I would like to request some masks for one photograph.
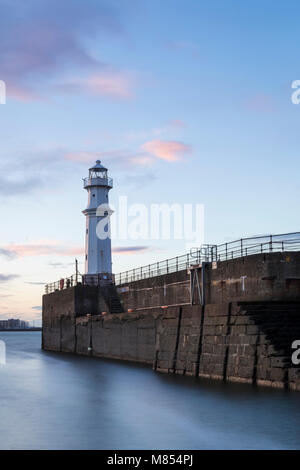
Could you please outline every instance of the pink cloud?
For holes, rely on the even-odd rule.
[[[19,101],[26,102],[34,101],[35,100],[39,100],[40,98],[38,95],[26,87],[14,85],[10,83],[9,83],[7,87],[7,95],[10,97]]]
[[[99,96],[117,99],[129,99],[133,98],[135,94],[134,89],[135,89],[136,81],[132,73],[122,71],[113,70],[109,71],[101,72],[89,76],[85,78],[77,77],[71,80],[64,82],[55,88],[64,92],[76,94],[81,93],[88,93],[94,96]]]
[[[98,159],[103,160],[101,159],[109,160],[109,162],[126,168],[131,168],[139,166],[142,167],[147,167],[153,164],[154,160],[151,156],[143,154],[135,153],[131,153],[126,150],[118,149],[114,149],[116,150],[111,150],[99,152],[77,151],[68,153],[64,155],[65,159],[73,162],[89,164],[94,162]]]
[[[129,74],[122,72],[112,72],[114,73],[109,73],[94,75],[87,79],[85,83],[88,91],[96,95],[99,95],[113,97],[124,99],[132,98],[134,95],[133,89],[134,87],[134,79]]]
[[[103,160],[108,160],[110,164],[115,164],[124,168],[148,167],[152,166],[155,161],[155,157],[161,159],[171,162],[179,161],[186,154],[191,153],[191,147],[188,145],[178,141],[173,141],[153,140],[147,142],[141,146],[141,150],[138,152],[131,152],[125,149],[117,149],[98,152],[86,151],[78,151],[66,153],[63,157],[67,160],[77,163],[91,164],[98,159]]]
[[[141,148],[145,151],[153,155],[158,158],[171,162],[179,161],[185,154],[191,153],[191,147],[188,145],[178,141],[171,141],[154,140],[144,143]]]
[[[56,0],[39,2],[28,0],[26,5],[19,1],[11,2],[1,2],[1,20],[0,36],[1,48],[0,53],[1,77],[8,85],[12,83],[15,87],[14,91],[11,86],[11,95],[20,100],[25,101],[36,99],[35,95],[27,89],[28,83],[33,91],[38,86],[43,96],[48,96],[49,85],[55,83],[56,78],[71,70],[85,71],[85,73],[92,73],[103,68],[103,62],[88,50],[87,41],[94,40],[99,33],[109,35],[109,37],[123,37],[124,32],[114,8],[101,2],[90,0],[73,2],[71,13],[69,3]]]
[[[10,253],[10,258],[18,258],[49,255],[58,256],[77,256],[82,255],[84,251],[83,247],[79,246],[68,247],[64,245],[60,245],[56,242],[49,241],[48,243],[44,243],[28,244],[20,245],[12,244],[5,247],[5,251]],[[135,253],[143,253],[147,251],[151,251],[153,247],[147,246],[129,246],[125,247],[114,247],[111,252],[121,255],[129,255]],[[2,280],[0,274],[0,281]]]
[[[24,257],[41,256],[50,255],[69,256],[73,256],[82,255],[84,251],[81,246],[77,246],[69,247],[71,246],[60,245],[56,242],[49,242],[19,245],[15,244],[8,245],[4,247],[4,250],[10,254],[9,256],[10,258],[15,257],[20,258]]]

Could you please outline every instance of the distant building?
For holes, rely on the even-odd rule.
[[[0,320],[0,330],[14,329],[17,330],[21,329],[25,329],[29,328],[29,322],[18,319],[10,319],[6,320]]]

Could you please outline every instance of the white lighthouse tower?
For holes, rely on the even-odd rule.
[[[98,159],[95,165],[89,169],[89,176],[84,179],[84,187],[88,192],[88,203],[87,208],[82,212],[86,217],[86,232],[85,255],[85,271],[87,280],[100,279],[112,279],[111,249],[111,242],[110,233],[99,237],[99,223],[105,218],[109,217],[110,215],[108,194],[113,185],[112,179],[108,177],[107,170]],[[110,230],[109,223],[105,231]],[[97,224],[98,226],[98,235],[97,232]]]

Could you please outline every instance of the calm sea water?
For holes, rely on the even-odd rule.
[[[300,393],[252,387],[247,385],[219,383],[154,373],[151,369],[137,365],[105,360],[44,352],[40,349],[41,337],[40,332],[0,332],[0,339],[6,341],[7,353],[7,364],[0,366],[0,449],[247,449],[277,449],[300,448]]]

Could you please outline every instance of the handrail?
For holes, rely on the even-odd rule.
[[[231,242],[218,245],[205,245],[196,249],[190,253],[130,270],[115,275],[115,281],[116,285],[121,285],[130,282],[179,271],[186,269],[193,265],[197,265],[203,262],[224,261],[236,258],[249,256],[255,254],[272,252],[295,251],[300,251],[300,232],[291,233],[250,237],[238,239]]]
[[[120,285],[139,280],[180,271],[205,262],[213,262],[226,261],[237,258],[258,254],[274,252],[279,252],[300,251],[300,232],[275,235],[270,235],[242,238],[231,242],[218,245],[204,245],[186,254],[161,261],[116,274],[114,277],[115,284]],[[46,285],[45,290],[46,294],[57,290],[61,290],[78,284],[89,285],[100,285],[100,280],[103,279],[103,275],[85,275],[77,274]]]
[[[106,282],[114,282],[114,277],[112,274],[106,273],[92,274],[88,274],[82,275],[78,273],[73,275],[45,285],[45,293],[48,294],[57,291],[67,289],[74,286],[78,285],[99,286]]]

